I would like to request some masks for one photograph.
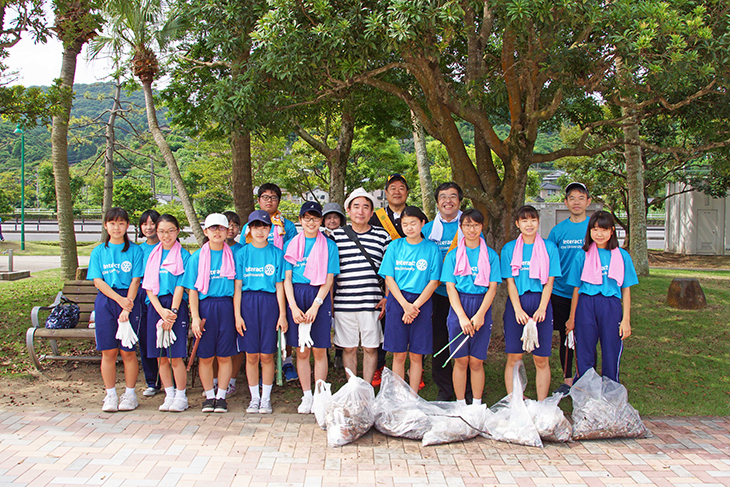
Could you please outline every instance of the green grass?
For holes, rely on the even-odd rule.
[[[4,252],[9,249],[13,249],[14,255],[29,256],[37,256],[60,255],[59,241],[26,241],[25,250],[20,250],[20,242],[16,241],[8,241],[0,242],[0,253]],[[90,256],[92,250],[100,242],[77,242],[77,252],[79,256]]]
[[[644,415],[652,416],[697,415],[730,416],[730,297],[730,271],[694,271],[652,270],[652,276],[639,279],[641,283],[632,289],[632,336],[626,341],[622,362],[621,377],[629,392],[629,401]],[[13,282],[0,282],[0,375],[18,378],[33,370],[25,348],[25,332],[30,325],[30,310],[34,305],[50,303],[63,284],[59,269],[34,273],[32,278]],[[666,304],[666,293],[672,277],[695,277],[699,279],[708,301],[708,307],[699,311],[674,310]],[[491,405],[504,396],[503,372],[506,359],[501,333],[494,333],[486,366],[485,402]],[[302,393],[296,387],[275,388],[276,400],[297,404]],[[557,351],[557,334],[554,335],[552,364],[553,389],[559,385],[561,373]],[[534,368],[530,356],[525,356],[528,379],[527,396],[534,397]],[[422,396],[432,401],[437,393],[436,387],[428,378]],[[344,383],[344,371],[330,372],[329,380],[335,383],[334,390]],[[94,347],[92,342],[60,342],[61,347]],[[430,377],[430,359],[426,359],[426,378]],[[241,384],[245,391],[245,378],[240,374]]]

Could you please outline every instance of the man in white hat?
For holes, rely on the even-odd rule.
[[[375,206],[375,199],[361,187],[351,193],[344,203],[352,224],[336,230],[332,234],[339,250],[340,267],[334,300],[334,344],[343,348],[343,365],[357,373],[357,348],[361,343],[363,348],[363,379],[371,383],[376,369],[378,348],[382,342],[383,334],[380,319],[384,313],[385,300],[379,277],[377,273],[387,246],[391,239],[389,234],[385,229],[369,225]]]

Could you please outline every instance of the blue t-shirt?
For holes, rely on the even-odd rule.
[[[174,294],[176,286],[184,286],[183,283],[185,272],[177,276],[169,272],[166,268],[162,267],[162,263],[164,263],[170,251],[163,249],[160,263],[159,278],[160,288],[158,296],[170,295]],[[185,248],[181,248],[181,257],[185,268],[187,269],[187,264],[191,256],[189,252]],[[187,294],[183,293],[183,299],[187,300]],[[149,304],[149,298],[145,301]]]
[[[109,243],[99,245],[92,250],[87,275],[87,279],[101,278],[113,288],[122,290],[130,287],[133,278],[142,278],[144,273],[144,257],[142,249],[137,245],[130,243],[127,252],[121,252],[125,244],[115,244]]]
[[[532,254],[533,244],[523,244],[522,268],[517,276],[512,276],[511,262],[515,247],[516,239],[504,245],[502,249],[500,259],[503,279],[514,278],[519,295],[523,295],[526,292],[533,292],[542,293],[543,286],[539,279],[532,279],[529,277],[530,261]],[[548,275],[551,277],[557,277],[561,276],[561,270],[559,257],[557,248],[554,243],[548,240],[544,240],[549,260],[549,271]]]
[[[234,255],[244,246],[242,243],[238,242],[234,242],[234,244],[230,246],[231,251],[235,254]],[[245,238],[244,241],[245,243]]]
[[[305,247],[303,259],[294,265],[285,260],[285,271],[289,270],[293,271],[292,276],[292,283],[310,284],[310,280],[304,276],[304,272],[309,255],[317,238],[305,238]],[[340,273],[339,254],[337,246],[332,240],[325,237],[328,251],[327,274],[332,274],[336,275]],[[285,254],[290,241],[284,245],[284,252]]]
[[[568,277],[568,284],[572,288],[579,287],[579,292],[583,294],[592,295],[601,294],[608,297],[613,296],[621,299],[622,295],[616,279],[608,279],[608,271],[611,258],[611,252],[606,249],[598,249],[602,270],[603,281],[601,285],[596,285],[583,282],[581,278],[585,262],[586,253],[582,252],[577,257]],[[624,280],[620,288],[626,288],[638,284],[638,278],[630,254],[623,249],[619,249],[623,258],[624,264]]]
[[[202,300],[209,296],[214,297],[231,297],[234,295],[235,287],[234,279],[229,279],[221,276],[220,271],[222,260],[223,250],[217,251],[210,249],[211,258],[209,287],[207,295],[199,291],[198,292],[199,299]],[[189,259],[186,265],[182,285],[189,290],[196,290],[195,285],[198,275],[198,269],[200,250],[197,250]]]
[[[408,243],[406,238],[401,238],[391,242],[386,251],[378,273],[384,277],[388,276],[393,277],[400,290],[416,294],[421,294],[431,280],[440,281],[443,259],[441,253],[437,245],[427,239],[423,239],[420,243],[415,245]]]
[[[467,247],[466,252],[472,272],[471,276],[454,276],[456,261],[457,250],[455,249],[448,253],[444,261],[441,276],[442,283],[450,282],[455,284],[458,292],[470,294],[485,294],[488,290],[488,286],[478,286],[474,284],[478,271],[479,247],[472,249]],[[490,268],[489,281],[499,283],[502,281],[500,263],[498,254],[491,248],[487,246]]]
[[[286,244],[294,237],[298,234],[295,224],[282,216],[282,220],[284,224],[285,233],[283,236],[283,249],[286,249]],[[277,226],[273,224],[269,233],[268,238],[269,243],[274,244],[274,230]],[[241,239],[244,245],[245,241],[246,230],[248,226],[248,223],[246,223],[243,228],[241,232]]]
[[[567,285],[567,280],[574,262],[579,253],[584,253],[582,248],[585,238],[589,219],[585,218],[582,222],[578,223],[571,222],[568,218],[554,227],[547,238],[556,244],[560,258],[561,271],[562,276],[554,280],[553,293],[566,298],[572,298],[573,287]]]
[[[143,250],[144,260],[144,264],[146,268],[147,261],[152,251],[156,246],[158,244],[150,244],[145,241],[138,246]]]
[[[457,234],[459,226],[458,219],[457,221],[446,223],[442,222],[443,230],[442,235],[440,240],[431,240],[430,237],[434,221],[431,221],[425,224],[422,230],[423,235],[428,239],[435,243],[439,248],[443,259],[446,257],[447,253],[453,242],[453,240]],[[435,292],[443,296],[447,296],[445,284],[441,283]]]
[[[249,244],[241,247],[235,255],[236,267],[236,280],[242,280],[242,291],[262,291],[272,293],[276,293],[276,283],[284,281],[284,252],[272,244],[268,244],[262,249]]]

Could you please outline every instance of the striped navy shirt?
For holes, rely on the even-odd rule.
[[[347,235],[343,229],[337,229],[332,233],[339,252],[340,264],[340,273],[336,277],[336,287],[334,301],[334,312],[350,312],[373,311],[378,303],[383,297],[375,271],[354,242]],[[377,266],[379,268],[387,246],[391,239],[387,231],[382,228],[372,226],[367,232],[357,234],[361,243]]]

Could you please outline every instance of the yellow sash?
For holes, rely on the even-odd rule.
[[[390,235],[392,240],[395,240],[401,237],[390,218],[389,217],[385,208],[379,208],[375,213],[380,222],[383,227]]]
[[[458,246],[458,242],[459,232],[457,231],[456,235],[455,235],[449,248],[447,251],[447,254]]]

